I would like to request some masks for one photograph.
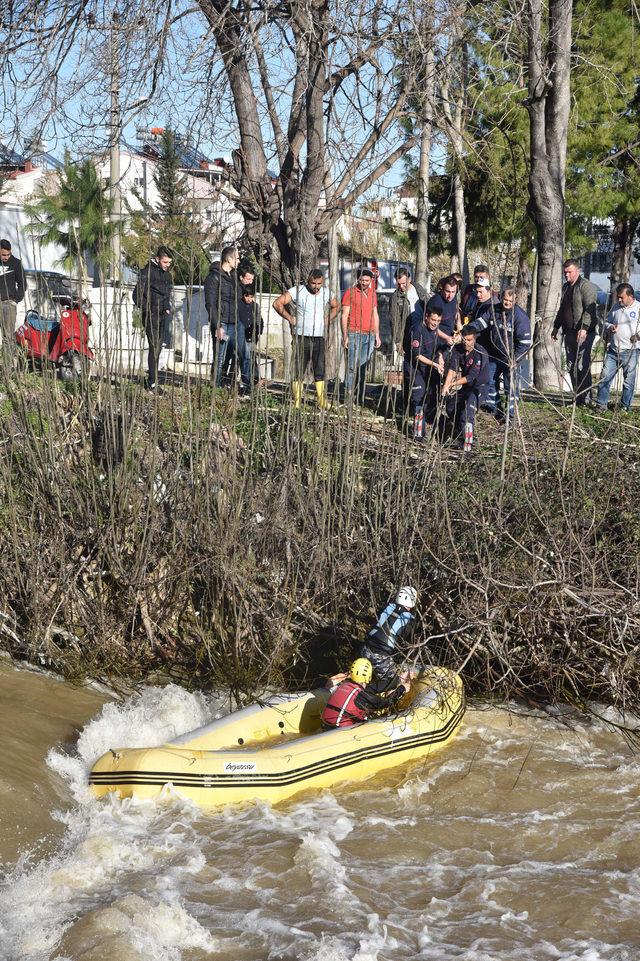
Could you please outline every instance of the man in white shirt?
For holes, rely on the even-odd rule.
[[[606,411],[612,382],[621,367],[624,375],[621,408],[624,412],[628,412],[634,395],[638,355],[640,347],[640,303],[635,298],[633,287],[626,283],[622,283],[616,289],[618,304],[609,312],[603,333],[607,346],[601,378],[597,394],[597,410]]]
[[[327,407],[325,373],[325,342],[327,321],[333,320],[338,310],[338,303],[324,286],[324,275],[320,269],[314,268],[310,273],[305,285],[294,286],[279,296],[273,304],[274,310],[292,325],[292,369],[293,373],[292,388],[294,406],[298,408],[301,402],[304,376],[308,365],[311,362],[318,402],[318,406],[323,410]],[[291,304],[295,309],[295,315],[287,307]]]

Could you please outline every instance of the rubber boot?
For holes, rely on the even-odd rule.
[[[315,381],[315,387],[317,395],[317,402],[319,410],[326,410],[328,406],[326,395],[326,381]]]
[[[463,449],[464,453],[468,453],[471,451],[473,443],[473,424],[470,422],[466,422],[464,429],[464,436]]]
[[[424,414],[422,408],[418,408],[415,413],[414,417],[413,436],[414,440],[422,440],[424,429]]]
[[[294,408],[299,410],[301,403],[302,397],[303,383],[299,381],[292,381],[292,393],[294,401]]]

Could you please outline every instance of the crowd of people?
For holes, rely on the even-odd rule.
[[[413,280],[408,269],[401,267],[395,273],[396,288],[390,299],[390,318],[395,349],[402,360],[403,410],[414,439],[420,441],[433,429],[465,452],[472,449],[476,412],[481,408],[501,422],[514,416],[522,380],[522,366],[532,347],[531,322],[525,310],[517,304],[513,287],[495,290],[487,267],[480,263],[474,270],[473,282],[464,287],[460,273],[441,278],[432,296]],[[366,267],[358,271],[355,283],[344,292],[340,303],[330,295],[322,269],[312,269],[304,282],[291,287],[274,300],[273,309],[290,324],[292,337],[291,386],[294,407],[300,407],[306,371],[311,370],[320,409],[328,407],[325,362],[328,326],[339,314],[342,344],[345,351],[345,376],[341,399],[348,404],[364,404],[368,365],[375,350],[381,346],[380,319],[374,273]],[[251,263],[240,260],[237,247],[224,247],[220,260],[212,265],[204,285],[205,303],[216,351],[211,374],[217,387],[230,382],[229,362],[236,364],[242,392],[249,392],[258,377],[250,350],[264,326],[256,300],[255,274]],[[552,336],[562,334],[567,364],[577,406],[592,403],[591,354],[598,327],[595,286],[582,276],[577,261],[568,259],[563,266],[565,282]],[[606,409],[613,379],[620,368],[624,371],[623,410],[628,410],[634,391],[640,333],[640,307],[631,286],[623,284],[617,288],[617,300],[602,331],[606,346],[605,362],[594,405]],[[170,252],[163,247],[139,276],[137,301],[143,312],[149,345],[148,389],[156,390],[157,353],[162,344],[163,315],[170,313]]]
[[[472,448],[476,411],[481,408],[501,421],[513,417],[519,398],[523,364],[532,347],[531,322],[525,310],[517,304],[514,288],[494,289],[487,266],[480,264],[474,270],[473,282],[463,288],[462,275],[453,273],[440,279],[432,296],[413,280],[408,269],[400,266],[395,274],[396,286],[389,303],[393,344],[402,361],[403,413],[416,441],[426,438],[430,429],[451,438],[453,444],[468,452]],[[338,300],[330,295],[322,269],[312,268],[306,280],[281,293],[272,307],[292,327],[291,388],[294,406],[301,406],[306,370],[311,370],[320,409],[328,407],[325,359],[329,323],[339,316],[341,339],[345,354],[345,376],[341,399],[347,404],[364,404],[368,365],[375,350],[381,346],[380,319],[374,273],[366,267],[359,270],[355,281]],[[578,262],[570,258],[563,265],[565,282],[552,333],[554,339],[561,335],[576,406],[591,405],[606,411],[614,378],[621,369],[624,380],[620,409],[628,412],[634,395],[640,345],[640,305],[630,284],[620,284],[616,290],[616,301],[600,331],[597,312],[597,288],[581,274]],[[204,300],[215,349],[211,376],[216,387],[239,382],[239,392],[248,394],[259,379],[255,347],[264,327],[258,303],[253,263],[241,259],[236,246],[226,246],[210,269],[204,284]],[[140,271],[132,299],[141,312],[148,343],[147,390],[159,393],[158,362],[161,349],[169,343],[172,306],[171,249],[160,245],[155,256]],[[11,365],[15,351],[16,305],[23,299],[26,285],[21,263],[12,253],[10,241],[0,239],[0,314],[3,360]],[[592,350],[597,334],[602,333],[605,349],[602,376],[594,393],[591,372]]]

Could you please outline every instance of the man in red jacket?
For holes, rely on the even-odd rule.
[[[367,690],[373,676],[373,669],[370,661],[365,658],[358,658],[352,663],[348,676],[333,689],[323,712],[322,719],[325,729],[340,727],[350,727],[366,721],[371,713],[389,708],[395,704],[410,687],[410,680],[402,678],[399,686],[386,696],[382,696],[371,689]]]

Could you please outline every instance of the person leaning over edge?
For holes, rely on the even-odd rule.
[[[582,406],[591,400],[592,379],[591,370],[591,353],[597,330],[597,289],[593,284],[581,275],[578,261],[569,258],[563,265],[565,283],[562,290],[560,306],[553,325],[552,338],[556,341],[559,330],[562,330],[567,365],[570,375],[576,406]]]
[[[342,297],[342,306],[341,323],[343,346],[348,352],[345,388],[345,398],[352,396],[355,403],[364,404],[366,381],[366,369],[374,350],[381,346],[379,331],[379,318],[376,292],[373,285],[374,275],[372,270],[365,268],[358,271],[356,284],[349,288]]]
[[[598,387],[596,405],[599,412],[606,411],[612,383],[619,369],[623,370],[624,381],[620,406],[623,412],[628,413],[634,396],[638,356],[640,345],[640,303],[635,298],[635,292],[630,284],[624,283],[617,286],[616,291],[618,304],[609,312],[603,333],[607,345],[601,377]]]
[[[392,707],[410,689],[410,682],[407,677],[402,678],[395,689],[384,696],[377,693],[369,688],[373,673],[372,663],[367,659],[362,657],[356,659],[351,665],[348,676],[333,689],[322,714],[322,721],[325,729],[352,727],[368,720],[371,713]]]
[[[389,602],[381,612],[374,627],[367,633],[358,655],[371,662],[375,671],[377,688],[381,691],[397,681],[395,659],[399,644],[407,645],[415,629],[415,615],[413,611],[417,602],[417,590],[410,586],[404,586],[398,592],[394,601]]]
[[[166,323],[171,314],[171,297],[173,285],[169,271],[172,263],[173,255],[168,246],[162,245],[158,247],[157,254],[140,270],[137,283],[133,293],[133,303],[140,309],[148,342],[148,375],[146,385],[148,391],[162,392],[157,383],[157,367]]]
[[[335,317],[339,308],[336,298],[332,298],[325,286],[324,273],[318,268],[314,268],[310,272],[305,285],[297,285],[290,288],[276,299],[273,305],[274,310],[291,324],[293,341],[292,359],[292,390],[295,408],[299,408],[301,403],[304,377],[307,367],[311,363],[319,409],[327,408],[325,372],[325,347],[327,326]],[[295,307],[295,316],[287,309],[290,304]]]
[[[475,413],[482,402],[489,382],[489,358],[485,349],[476,345],[477,332],[470,324],[461,329],[461,343],[454,347],[451,354],[442,394],[446,399],[447,414],[453,425],[453,432],[458,446],[466,453],[470,452],[473,444]]]
[[[424,421],[431,425],[436,418],[441,380],[444,373],[444,358],[445,344],[439,337],[439,328],[441,320],[441,307],[434,306],[426,309],[424,318],[413,327],[411,333],[411,345],[410,365],[405,367],[404,374],[409,380],[411,411],[414,417],[413,438],[421,441],[424,431]]]
[[[2,338],[2,357],[3,363],[7,370],[13,367],[16,349],[15,333],[17,312],[17,304],[23,300],[26,286],[25,276],[21,261],[12,254],[12,247],[10,241],[3,238],[0,242],[0,334]]]

